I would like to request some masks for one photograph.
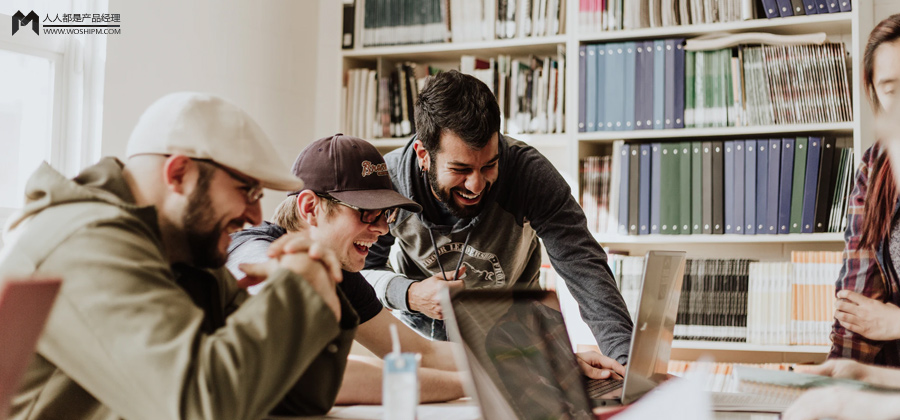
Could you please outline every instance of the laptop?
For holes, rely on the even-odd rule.
[[[468,367],[467,391],[481,408],[484,418],[594,418],[592,411],[593,406],[627,404],[637,399],[668,378],[667,372],[685,264],[685,254],[681,252],[650,251],[645,260],[642,289],[624,380],[604,380],[610,387],[590,395],[588,379],[583,375],[571,346],[555,292],[535,290],[464,290],[451,297],[445,292],[443,304],[447,331],[452,341],[462,344],[457,352],[457,365],[463,370]]]
[[[62,280],[55,278],[29,278],[0,280],[0,348],[2,352],[0,359],[0,420],[5,420],[9,412],[12,398],[18,389],[18,385],[31,359],[38,339],[42,331],[58,292]]]

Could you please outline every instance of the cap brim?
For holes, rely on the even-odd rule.
[[[261,179],[257,178],[262,186],[269,189],[280,191],[295,191],[302,190],[304,185],[301,179],[291,176],[286,176],[279,178],[269,177],[266,179]],[[253,176],[251,173],[247,175]]]
[[[329,195],[348,204],[364,209],[380,209],[397,207],[416,213],[420,212],[422,208],[419,204],[405,197],[394,190],[381,189],[379,190],[358,190],[352,191],[330,192]]]

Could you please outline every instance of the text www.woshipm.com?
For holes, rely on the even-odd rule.
[[[96,35],[109,34],[116,35],[121,34],[121,28],[42,28],[45,35]]]

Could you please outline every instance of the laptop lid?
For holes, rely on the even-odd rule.
[[[468,371],[467,394],[473,397],[482,410],[482,416],[487,419],[501,418],[538,419],[556,418],[593,419],[590,401],[585,390],[585,380],[574,356],[555,293],[541,290],[481,290],[463,290],[451,298],[447,292],[444,296],[445,325],[452,341],[462,344],[464,352],[457,352],[457,364],[462,371]]]
[[[8,414],[12,398],[32,356],[37,342],[56,297],[61,283],[60,279],[46,278],[48,279],[9,279],[0,281],[0,348],[2,352],[0,359],[0,420],[5,420]]]
[[[686,257],[683,251],[650,251],[646,253],[640,297],[633,331],[621,400],[623,404],[632,402],[668,378],[667,372],[683,280]]]

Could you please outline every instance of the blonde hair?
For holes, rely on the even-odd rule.
[[[286,197],[277,207],[273,215],[272,222],[291,232],[298,232],[308,228],[308,224],[301,218],[298,202],[300,195],[297,194]],[[325,217],[330,217],[334,210],[336,204],[326,199],[319,199],[319,204],[323,208]]]

